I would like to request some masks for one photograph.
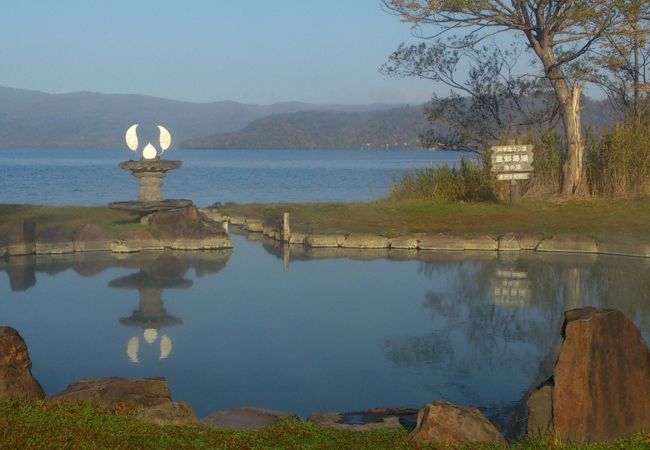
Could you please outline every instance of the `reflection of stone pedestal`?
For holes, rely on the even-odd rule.
[[[175,160],[163,160],[156,158],[151,160],[143,159],[136,161],[126,161],[119,164],[120,168],[126,169],[131,171],[133,175],[139,179],[139,191],[138,200],[141,202],[156,202],[162,200],[161,186],[166,172],[181,167],[182,162]]]

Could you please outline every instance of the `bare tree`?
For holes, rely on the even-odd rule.
[[[506,48],[491,42],[480,45],[467,45],[465,41],[450,39],[443,43],[438,38],[429,45],[425,43],[410,46],[400,45],[380,70],[389,76],[426,78],[445,85],[452,89],[447,97],[434,96],[431,106],[426,109],[427,119],[435,126],[420,138],[422,143],[429,146],[443,145],[450,149],[481,153],[496,141],[530,131],[533,125],[538,132],[540,126],[545,125],[551,128],[557,115],[557,105],[545,79],[527,74],[517,74],[515,67],[523,53],[522,47],[513,44]],[[440,123],[449,124],[448,132],[440,132]]]
[[[466,46],[476,45],[487,37],[510,31],[515,38],[524,40],[543,67],[544,73],[552,88],[558,104],[567,142],[567,156],[563,168],[562,194],[568,196],[577,194],[585,189],[584,144],[580,117],[581,83],[571,77],[568,67],[603,42],[606,31],[620,26],[624,17],[621,9],[626,6],[622,0],[382,0],[384,7],[389,11],[398,15],[411,24],[422,38],[435,38],[444,34],[464,32],[467,37]],[[432,32],[427,35],[423,34],[430,26]]]
[[[605,36],[607,45],[595,50],[590,58],[590,64],[588,68],[589,80],[600,86],[605,92],[614,106],[620,111],[633,118],[635,123],[639,124],[650,106],[648,94],[650,71],[650,3],[646,0],[625,0],[626,6],[622,20],[617,28],[609,29]]]

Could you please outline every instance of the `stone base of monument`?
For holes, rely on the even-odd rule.
[[[149,201],[131,201],[115,202],[108,204],[109,208],[127,211],[136,214],[145,215],[161,211],[166,211],[194,206],[192,200],[182,199],[167,199],[169,200]]]
[[[138,200],[142,202],[156,202],[162,200],[161,186],[166,172],[181,167],[182,162],[177,160],[163,160],[157,157],[153,159],[130,160],[120,163],[119,167],[123,169],[130,170],[135,177],[139,179],[139,191]]]

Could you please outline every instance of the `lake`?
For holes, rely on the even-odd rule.
[[[294,245],[289,253],[270,241],[256,242],[234,234],[234,250],[225,252],[142,253],[116,257],[102,252],[56,256],[14,257],[0,263],[0,315],[3,325],[13,326],[25,337],[33,362],[33,373],[51,395],[79,378],[112,375],[131,377],[165,376],[175,399],[189,401],[200,417],[219,409],[251,405],[290,411],[305,417],[315,411],[355,411],[380,406],[419,407],[437,398],[478,407],[509,436],[516,435],[525,426],[525,399],[530,390],[550,375],[556,356],[564,310],[588,305],[621,309],[650,339],[650,261],[634,258],[526,253],[404,252],[316,249],[309,251]]]
[[[189,198],[202,207],[218,202],[235,202],[240,203],[294,201],[363,201],[377,199],[387,194],[394,179],[399,178],[406,170],[443,163],[454,164],[460,159],[461,153],[408,150],[385,151],[291,150],[179,150],[166,151],[165,159],[182,159],[183,167],[167,174],[163,187],[163,197],[168,198]],[[29,149],[25,150],[0,150],[0,203],[101,205],[116,201],[137,199],[137,180],[127,171],[117,168],[118,163],[133,157],[133,153],[127,150],[110,150]]]
[[[33,372],[49,395],[82,378],[112,375],[130,377],[164,376],[168,380],[173,398],[191,403],[200,418],[218,409],[253,406],[290,411],[305,418],[314,411],[356,411],[374,407],[419,407],[438,398],[478,407],[510,438],[526,427],[525,396],[551,373],[557,353],[564,310],[590,305],[621,309],[641,330],[646,341],[650,340],[650,260],[599,255],[586,256],[521,252],[423,252],[285,248],[258,235],[233,235],[233,251],[140,253],[120,256],[101,252],[53,256],[0,258],[0,324],[14,327],[25,337],[33,362]],[[393,179],[411,168],[458,161],[459,154],[406,151],[385,152],[293,151],[177,151],[168,156],[184,160],[184,167],[168,174],[163,189],[167,197],[190,198],[200,205],[230,201],[242,202],[374,200],[386,194]],[[0,203],[71,204],[93,205],[136,198],[136,179],[115,166],[130,155],[125,151],[33,150],[1,150],[0,155]]]

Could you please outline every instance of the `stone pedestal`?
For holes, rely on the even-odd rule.
[[[120,168],[126,169],[131,171],[133,175],[139,179],[139,189],[138,202],[157,202],[162,200],[161,186],[166,172],[181,167],[182,162],[175,160],[161,160],[159,157],[154,159],[143,159],[135,161],[126,161],[119,164]]]

